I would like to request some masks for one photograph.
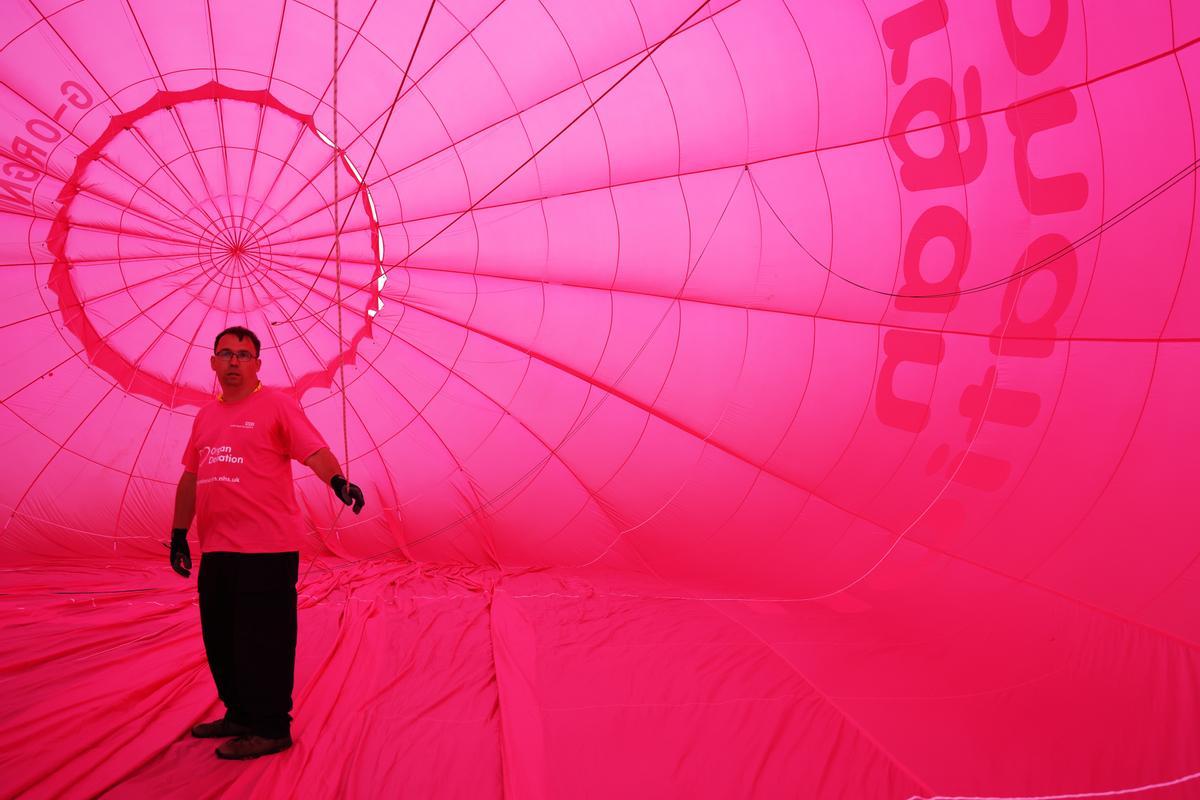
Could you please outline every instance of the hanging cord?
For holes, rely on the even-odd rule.
[[[348,482],[350,478],[350,464],[348,448],[348,431],[346,385],[344,372],[345,362],[342,311],[342,276],[340,256],[340,211],[339,178],[342,154],[338,147],[338,99],[339,11],[338,0],[334,0],[333,7],[333,86],[332,96],[333,118],[332,128],[333,148],[335,152],[333,177],[336,287],[337,328],[338,336],[339,370],[341,394],[345,476]]]
[[[332,135],[334,154],[333,163],[333,177],[334,250],[336,277],[336,297],[340,387],[341,393],[344,455],[344,477],[350,481],[350,466],[348,450],[348,437],[346,387],[344,372],[343,330],[342,317],[340,242],[340,214],[339,179],[341,153],[338,147],[338,67],[339,45],[339,11],[338,0],[333,1],[333,27],[332,108],[333,112]],[[298,586],[307,586],[307,580],[312,568],[320,559],[316,556],[310,563],[303,576],[298,582]],[[339,517],[345,506],[340,506],[335,514]]]

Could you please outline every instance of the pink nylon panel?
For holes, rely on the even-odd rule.
[[[1200,354],[1200,247],[1196,241],[1200,5],[1179,0],[836,0],[434,0],[120,0],[10,0],[0,15],[0,575],[0,795],[31,797],[356,797],[663,798],[1200,797]],[[194,582],[169,571],[166,547],[180,456],[198,407],[218,390],[207,358],[216,332],[240,323],[263,338],[263,382],[293,393],[367,497],[363,515],[350,515],[308,469],[293,468],[305,520],[292,750],[256,762],[221,762],[187,728],[221,713],[204,657]],[[335,12],[338,25],[336,147],[333,83]]]

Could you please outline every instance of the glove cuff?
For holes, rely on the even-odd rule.
[[[173,528],[172,531],[172,539],[186,539],[188,528]]]
[[[346,478],[339,473],[334,475],[330,480],[330,486],[337,494],[341,495],[341,490],[348,482]]]

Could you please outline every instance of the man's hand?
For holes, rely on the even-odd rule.
[[[330,485],[339,499],[347,506],[352,506],[353,513],[358,514],[364,506],[365,500],[360,487],[347,481],[340,473],[330,478]]]
[[[192,564],[189,546],[186,539],[187,533],[187,528],[175,528],[172,532],[170,559],[172,568],[179,574],[185,578],[189,577]]]

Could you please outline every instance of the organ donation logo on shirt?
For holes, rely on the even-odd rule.
[[[204,463],[209,464],[222,463],[239,464],[244,463],[244,458],[233,453],[232,448],[228,445],[221,445],[217,446],[206,446],[200,448],[202,452],[201,458]]]
[[[307,528],[295,494],[292,461],[302,463],[328,444],[305,414],[296,397],[278,388],[267,387],[231,405],[214,399],[201,408],[193,422],[192,433],[180,460],[187,471],[197,474],[196,524],[202,552],[285,552],[301,550],[305,545]]]

